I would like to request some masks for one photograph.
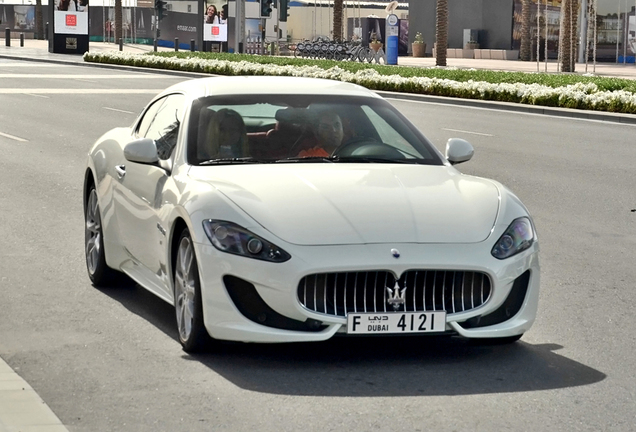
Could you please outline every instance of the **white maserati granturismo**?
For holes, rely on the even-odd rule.
[[[532,218],[518,198],[499,182],[461,174],[454,166],[472,158],[473,146],[461,139],[449,139],[443,156],[404,116],[380,96],[360,86],[327,80],[286,77],[217,77],[184,81],[155,96],[132,126],[110,130],[89,150],[84,186],[85,246],[88,275],[95,286],[114,284],[121,272],[175,307],[179,339],[185,351],[197,351],[219,340],[254,342],[322,341],[337,335],[453,335],[478,341],[515,342],[531,327],[536,315],[540,281],[537,238]]]

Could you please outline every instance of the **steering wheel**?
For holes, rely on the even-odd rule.
[[[404,155],[395,148],[370,137],[359,137],[343,144],[332,153],[332,156],[343,157],[374,157],[386,159],[405,159]]]

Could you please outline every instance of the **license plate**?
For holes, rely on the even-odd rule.
[[[446,325],[446,311],[439,311],[437,312],[432,312],[402,313],[398,312],[392,313],[380,313],[348,314],[347,327],[347,333],[352,334],[399,334],[414,333],[441,332],[445,331]]]

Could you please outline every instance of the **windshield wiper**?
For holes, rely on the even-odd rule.
[[[348,156],[338,158],[338,162],[359,163],[387,163],[410,164],[416,164],[422,161],[419,159],[392,159],[377,157],[368,157]]]
[[[329,157],[293,157],[282,159],[277,160],[273,162],[280,163],[284,163],[305,162],[312,163],[329,162],[331,163],[336,162],[340,159],[336,156]]]
[[[242,157],[240,158],[221,158],[208,160],[200,163],[199,165],[211,165],[234,164],[246,164],[263,163],[267,163],[272,161],[266,160],[262,160],[256,159],[252,157]]]

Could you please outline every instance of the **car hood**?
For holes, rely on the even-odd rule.
[[[474,243],[484,241],[490,234],[495,222],[500,202],[499,190],[492,181],[464,175],[449,166],[375,164],[283,164],[195,167],[190,172],[191,177],[208,183],[224,195],[271,233],[289,243],[301,245],[326,245],[382,243]]]

